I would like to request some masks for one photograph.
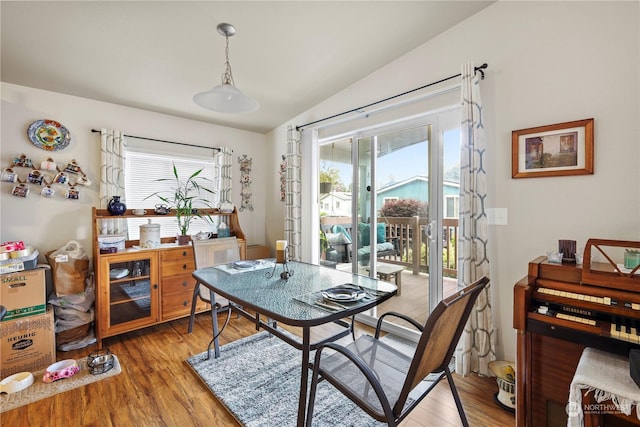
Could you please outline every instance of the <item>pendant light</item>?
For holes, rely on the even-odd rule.
[[[235,35],[236,30],[233,25],[226,23],[222,23],[217,26],[217,30],[221,35],[225,36],[226,41],[225,58],[225,71],[222,76],[222,84],[216,86],[210,90],[196,94],[193,98],[195,103],[205,108],[216,112],[225,113],[238,113],[253,112],[258,110],[260,106],[257,101],[243,94],[235,85],[232,74],[231,67],[229,60],[229,37]]]

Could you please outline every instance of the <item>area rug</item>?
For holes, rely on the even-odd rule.
[[[300,352],[276,337],[269,337],[268,332],[261,332],[223,346],[219,358],[206,360],[206,352],[190,357],[187,361],[190,366],[211,391],[227,408],[240,423],[247,427],[278,426],[296,426],[300,381]],[[372,418],[338,391],[329,382],[321,382],[318,386],[313,418],[313,427],[346,426],[370,427],[387,426]],[[410,345],[406,351],[413,351]]]
[[[0,413],[14,409],[57,394],[117,375],[121,373],[121,367],[118,359],[114,354],[114,364],[113,368],[102,374],[94,375],[89,372],[85,359],[79,359],[78,364],[81,369],[77,374],[69,378],[63,379],[50,383],[44,383],[42,380],[45,369],[33,373],[34,377],[34,383],[29,387],[16,393],[6,394],[0,394]]]

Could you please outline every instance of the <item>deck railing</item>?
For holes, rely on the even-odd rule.
[[[380,257],[378,259],[385,262],[405,266],[415,274],[424,273],[429,273],[429,252],[427,238],[427,232],[428,218],[412,217],[379,217],[377,221],[385,224],[385,235],[387,242],[397,238],[399,254]],[[447,277],[457,277],[456,245],[458,238],[458,218],[449,218],[442,221],[443,230],[442,234],[443,242],[443,274]],[[321,217],[321,226],[325,228],[335,225],[343,225],[351,235],[351,217],[343,216]]]
[[[414,274],[429,273],[429,251],[427,237],[428,218],[413,217],[390,217],[378,218],[378,222],[385,224],[387,240],[398,238],[399,254],[378,258],[384,262],[402,265],[412,270]],[[448,218],[442,220],[443,228],[442,236],[443,240],[443,274],[448,277],[457,277],[456,245],[458,238],[458,218]]]

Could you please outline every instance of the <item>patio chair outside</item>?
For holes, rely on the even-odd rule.
[[[317,383],[325,379],[375,419],[385,422],[390,426],[397,426],[435,386],[440,380],[446,376],[463,425],[467,427],[468,423],[449,366],[456,346],[479,294],[489,283],[489,279],[484,277],[455,294],[441,301],[427,320],[424,326],[402,314],[393,312],[383,314],[378,321],[375,336],[363,335],[346,347],[333,343],[327,343],[319,347],[315,355],[306,425],[311,426]],[[422,332],[412,358],[379,339],[382,322],[385,316],[399,317],[408,321]],[[435,374],[436,378],[426,390],[415,388],[430,374]],[[323,351],[330,348],[334,353]]]

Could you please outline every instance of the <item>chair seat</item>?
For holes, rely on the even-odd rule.
[[[401,391],[411,363],[412,357],[403,353],[380,340],[368,335],[363,335],[354,342],[348,344],[346,348],[360,357],[375,374],[387,398],[391,402],[397,401]],[[338,388],[342,388],[344,393],[352,396],[366,405],[370,411],[375,412],[381,419],[385,419],[384,412],[377,396],[358,367],[352,363],[342,354],[337,352],[323,358],[320,370],[325,379]]]

